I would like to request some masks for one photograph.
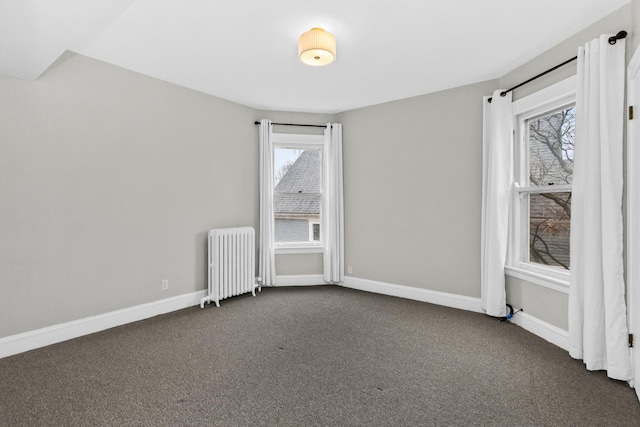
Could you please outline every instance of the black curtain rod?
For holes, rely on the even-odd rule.
[[[543,76],[573,61],[577,59],[577,56],[574,57],[563,62],[519,84],[500,93],[503,98],[506,94]],[[619,31],[615,36],[611,36],[608,40],[610,45],[616,45],[617,40],[626,38],[628,32],[624,31]],[[488,102],[491,103],[492,97],[488,98]]]
[[[326,125],[322,125],[304,124],[300,124],[282,123],[272,123],[272,125],[291,126],[307,127],[311,127],[326,128]],[[259,121],[255,121],[254,123],[255,125],[259,125],[260,123]]]

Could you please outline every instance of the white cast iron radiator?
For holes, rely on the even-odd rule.
[[[250,292],[255,296],[256,281],[255,274],[255,232],[253,227],[235,227],[233,228],[223,228],[210,230],[208,234],[208,295],[201,300],[200,305],[204,309],[204,303],[214,301],[219,308],[219,300]]]

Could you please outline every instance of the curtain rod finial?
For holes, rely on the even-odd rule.
[[[609,38],[608,41],[610,45],[615,45],[617,41],[618,40],[626,38],[627,34],[627,32],[623,30],[621,31],[619,31],[616,35]]]

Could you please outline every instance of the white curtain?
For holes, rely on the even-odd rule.
[[[324,280],[329,283],[338,283],[344,281],[344,242],[343,209],[343,183],[342,160],[342,125],[338,123],[328,123],[325,132],[325,139],[328,140],[326,151],[327,158],[324,175],[324,194],[322,212],[324,219],[325,229],[323,235],[325,243],[324,260]]]
[[[259,275],[261,278],[261,286],[275,286],[275,270],[274,231],[275,227],[274,222],[273,191],[274,193],[273,170],[274,166],[273,159],[273,144],[272,139],[273,127],[270,120],[262,119],[260,122],[260,142],[260,217],[259,250]]]
[[[609,377],[620,380],[631,379],[631,369],[628,339],[623,271],[623,244],[622,201],[623,179],[622,147],[623,141],[625,41],[619,39],[615,45],[608,44],[609,35],[605,35],[586,44],[578,53],[578,84],[576,98],[576,120],[571,229],[571,284],[569,296],[569,327],[570,355],[577,359],[582,359],[589,370],[606,370]]]
[[[513,138],[512,97],[510,92],[505,97],[500,96],[501,90],[497,90],[493,95],[491,104],[485,101],[484,114],[485,128],[483,146],[482,223],[481,238],[481,285],[482,307],[489,316],[506,317],[506,297],[504,268],[506,261],[509,221],[510,191],[513,179]]]

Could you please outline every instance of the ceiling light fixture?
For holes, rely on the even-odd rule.
[[[313,66],[323,66],[334,62],[336,55],[336,40],[332,33],[327,32],[321,28],[316,27],[302,34],[299,39],[298,46],[298,56],[301,62]]]

